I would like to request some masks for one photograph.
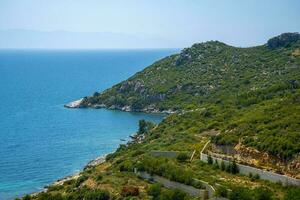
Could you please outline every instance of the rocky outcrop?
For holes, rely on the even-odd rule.
[[[282,47],[285,47],[299,40],[300,40],[300,34],[296,32],[297,33],[284,33],[276,37],[274,37],[268,40],[267,45],[269,49],[274,49]]]
[[[81,102],[82,104],[83,99],[79,99],[79,100],[74,101],[64,105],[64,107],[69,108],[80,108],[81,106]]]

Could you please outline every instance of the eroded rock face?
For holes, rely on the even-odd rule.
[[[300,34],[296,32],[297,33],[284,33],[280,35],[275,37],[268,40],[267,44],[268,48],[273,49],[279,48],[282,47],[286,47],[286,46],[295,42],[299,40],[300,40]]]

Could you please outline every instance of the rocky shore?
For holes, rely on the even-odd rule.
[[[177,113],[177,111],[171,110],[172,109],[166,110],[160,110],[152,106],[148,106],[144,108],[140,109],[134,109],[130,106],[128,105],[122,106],[116,105],[108,106],[104,104],[94,104],[82,105],[83,98],[78,100],[77,100],[64,105],[64,107],[69,108],[90,108],[99,109],[103,108],[111,110],[118,110],[126,112],[141,112],[145,113],[162,114],[170,114]]]
[[[74,101],[64,105],[64,107],[69,108],[77,108],[81,107],[81,103],[83,100],[83,98],[80,99],[75,101]]]
[[[48,188],[52,186],[55,186],[62,185],[67,181],[79,178],[81,173],[82,172],[78,172],[72,175],[67,176],[52,183],[44,187],[45,188],[38,192],[36,192],[31,194],[31,196],[35,196],[43,192],[47,192]],[[87,169],[101,164],[105,162],[106,156],[107,155],[102,155],[104,156],[100,156],[88,162],[86,166],[83,169],[83,171]]]

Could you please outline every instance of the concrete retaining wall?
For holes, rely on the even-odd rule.
[[[149,173],[145,172],[137,172],[137,175],[142,178],[145,179],[162,184],[164,187],[172,189],[178,189],[190,195],[191,196],[205,198],[203,197],[208,196],[208,192],[205,190],[198,189],[193,187],[193,186],[186,185],[178,182],[171,181],[163,177],[162,177],[155,175],[151,176]]]
[[[253,175],[257,174],[259,175],[261,179],[276,183],[279,182],[283,184],[284,185],[291,185],[300,186],[300,180],[298,179],[297,179],[283,175],[278,174],[260,169],[244,165],[236,163],[239,169],[239,173],[246,175],[249,175],[251,172]],[[229,161],[218,158],[211,156],[214,161],[217,160],[218,164],[220,165],[222,161],[226,164],[227,164],[231,163]],[[203,153],[201,153],[201,160],[205,162],[207,162],[208,155]]]
[[[150,154],[155,157],[162,157],[173,158],[178,157],[176,156],[180,153],[179,152],[173,151],[151,151]]]

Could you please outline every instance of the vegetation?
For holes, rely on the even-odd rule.
[[[66,199],[70,200],[89,199],[138,199],[171,200],[192,199],[188,195],[178,190],[169,190],[158,184],[153,184],[137,177],[136,170],[143,171],[198,188],[203,188],[198,180],[202,180],[217,188],[217,195],[232,200],[300,199],[299,188],[287,187],[261,180],[258,175],[241,176],[238,172],[238,168],[235,161],[229,164],[216,162],[209,155],[207,164],[199,160],[199,152],[210,139],[214,145],[240,146],[255,150],[259,155],[268,154],[264,157],[274,157],[284,163],[285,169],[290,169],[298,173],[291,163],[297,163],[300,151],[300,41],[297,36],[288,34],[274,38],[265,45],[248,48],[236,48],[217,41],[196,44],[189,48],[185,49],[179,54],[166,57],[128,79],[102,92],[96,92],[93,96],[84,98],[81,106],[85,107],[94,106],[135,111],[153,112],[174,111],[175,113],[168,115],[157,126],[144,120],[140,120],[136,140],[121,146],[114,153],[107,155],[105,163],[84,171],[79,178],[65,182],[62,186],[49,187],[48,191],[34,196],[26,196],[22,199]],[[154,150],[173,151],[180,151],[176,158],[153,157],[149,152]],[[188,162],[190,152],[197,151],[192,161]]]
[[[154,185],[149,185],[151,186],[147,189],[147,193],[154,198],[152,199],[155,200],[181,200],[188,199],[188,195],[181,191],[177,189],[173,190],[163,190],[161,185],[159,184],[152,184]]]
[[[151,122],[147,121],[146,121],[143,119],[139,121],[139,129],[137,133],[140,134],[145,134],[149,132],[149,129],[150,131],[153,127],[154,129],[155,124]]]
[[[213,139],[216,144],[227,144],[236,145],[241,138],[244,145],[253,147],[279,157],[286,160],[293,158],[300,150],[300,129],[298,121],[300,121],[300,93],[299,88],[300,84],[300,56],[294,53],[300,49],[300,34],[286,34],[270,39],[266,45],[248,48],[236,48],[217,41],[213,41],[197,44],[185,49],[179,54],[166,57],[128,79],[101,93],[96,93],[92,96],[84,99],[82,106],[103,105],[109,108],[121,109],[125,106],[129,106],[133,111],[158,111],[171,110],[179,112],[185,110],[205,109],[204,118],[213,118],[211,126],[222,130],[222,134]]]
[[[193,185],[194,184],[192,171],[185,169],[181,168],[181,167],[176,165],[168,159],[166,158],[156,158],[148,156],[145,156],[138,164],[137,166],[138,170],[142,171],[146,171],[150,173],[150,174],[154,174],[162,176],[167,178],[171,180],[171,181],[175,181],[189,185]]]

